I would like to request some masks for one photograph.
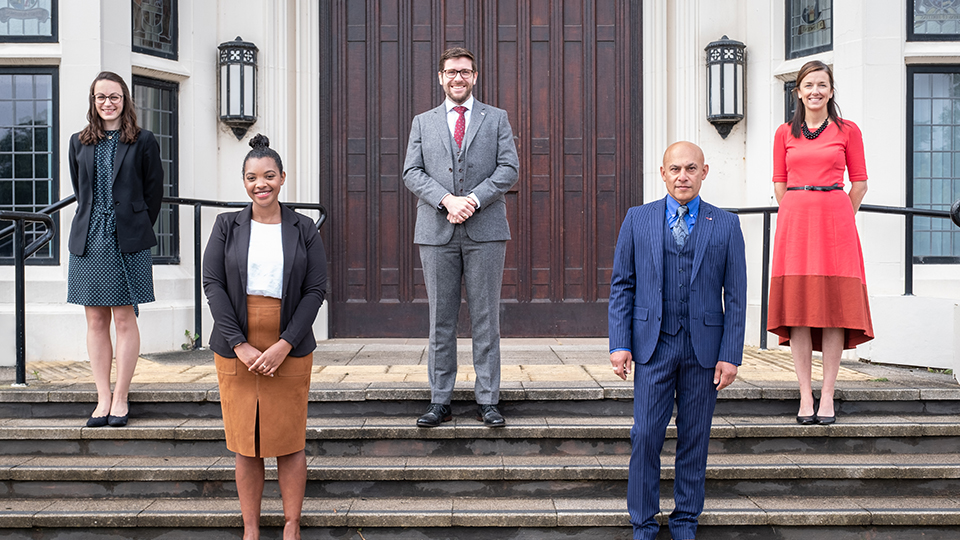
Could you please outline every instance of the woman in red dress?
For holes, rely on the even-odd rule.
[[[771,280],[768,330],[780,336],[780,345],[790,345],[800,389],[800,405],[796,421],[801,424],[831,424],[835,422],[833,395],[843,349],[850,349],[873,338],[862,253],[854,216],[867,190],[867,177],[861,131],[853,122],[841,119],[834,97],[834,81],[830,68],[819,60],[805,63],[798,73],[796,89],[799,102],[792,121],[780,126],[775,134],[773,180],[779,205]],[[819,406],[815,414],[811,382],[812,354],[814,350],[823,352],[823,381]],[[843,191],[845,169],[851,183],[849,195]]]

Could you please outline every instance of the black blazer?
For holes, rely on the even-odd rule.
[[[203,268],[203,285],[214,320],[209,347],[223,357],[235,358],[234,346],[246,341],[247,326],[246,295],[248,254],[252,214],[251,205],[238,212],[223,213],[218,216],[204,253]],[[290,356],[304,356],[317,348],[312,326],[325,297],[327,279],[325,250],[315,224],[311,219],[281,204],[281,231],[284,261],[281,306],[281,338],[293,345]]]
[[[113,196],[117,222],[117,236],[121,252],[131,253],[150,248],[158,243],[152,227],[159,216],[163,193],[163,171],[158,143],[151,131],[141,129],[137,139],[132,145],[119,141],[114,161],[113,176]],[[95,169],[95,145],[83,145],[80,141],[78,132],[71,136],[68,155],[72,186],[77,197],[78,207],[71,228],[68,246],[70,252],[77,255],[84,255],[94,195]]]

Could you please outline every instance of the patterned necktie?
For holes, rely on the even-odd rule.
[[[465,132],[465,113],[468,109],[463,106],[456,106],[452,109],[459,114],[459,116],[456,122],[454,132],[454,138],[459,148],[461,147]]]
[[[679,205],[677,212],[677,218],[672,230],[677,246],[682,248],[683,247],[688,236],[688,229],[684,217],[688,212],[688,207],[685,205]]]

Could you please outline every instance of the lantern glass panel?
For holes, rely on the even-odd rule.
[[[229,67],[228,90],[229,105],[228,110],[228,116],[234,116],[239,115],[241,111],[240,102],[242,88],[240,74],[240,66],[232,63]]]
[[[254,66],[248,64],[243,66],[244,74],[243,79],[244,83],[243,88],[243,107],[241,114],[248,116],[255,116],[255,108],[254,89],[255,83]]]
[[[221,65],[220,68],[220,108],[220,115],[225,117],[228,113],[228,102],[227,81],[228,65]]]
[[[720,113],[720,99],[721,95],[720,84],[720,64],[712,64],[710,67],[710,110],[708,111],[708,115],[712,116]]]
[[[735,91],[736,107],[734,112],[738,114],[744,114],[744,109],[743,97],[744,91],[744,83],[743,79],[744,75],[744,70],[743,66],[738,64],[736,67],[736,86]]]
[[[725,63],[723,66],[723,76],[722,80],[723,94],[723,106],[720,112],[723,114],[733,114],[735,105],[734,102],[735,97],[734,80],[735,80],[734,76],[735,64],[731,63]]]

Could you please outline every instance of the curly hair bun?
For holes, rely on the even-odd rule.
[[[262,134],[258,134],[249,141],[249,146],[254,149],[261,148],[269,148],[270,143],[268,138]]]

